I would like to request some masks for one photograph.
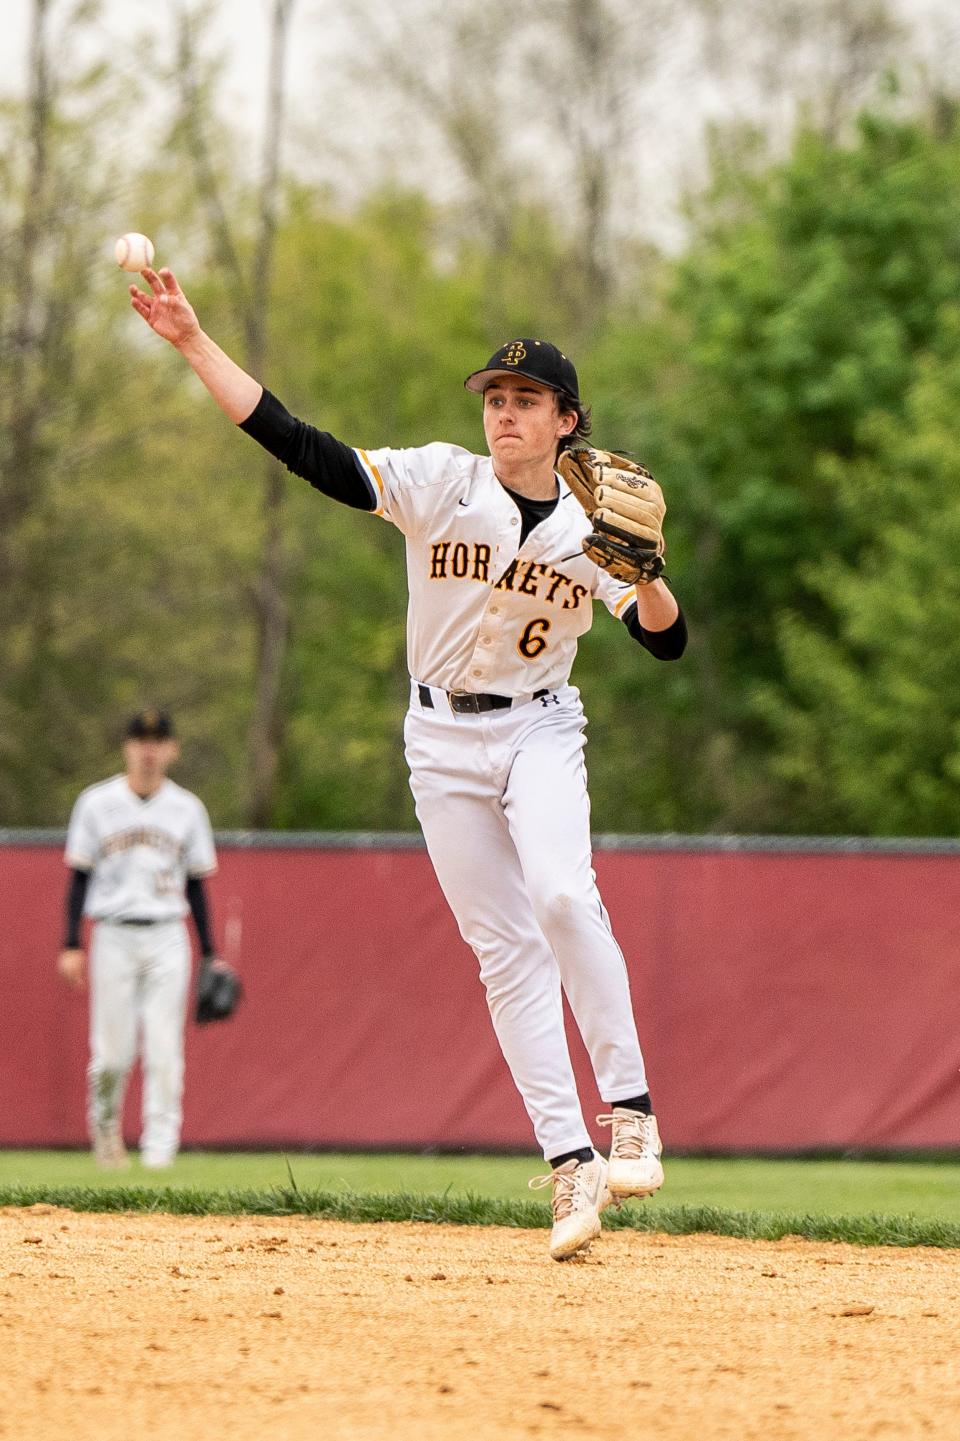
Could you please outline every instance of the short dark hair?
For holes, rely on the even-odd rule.
[[[580,400],[567,391],[556,391],[559,413],[574,413],[577,417],[577,424],[573,431],[559,440],[557,450],[557,456],[564,450],[580,444],[590,435],[592,428],[592,413],[590,407],[585,407]]]

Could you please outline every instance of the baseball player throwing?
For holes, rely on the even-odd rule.
[[[184,1029],[190,973],[190,948],[184,920],[189,907],[194,919],[204,965],[222,965],[214,956],[204,878],[217,868],[209,817],[200,799],[165,776],[179,752],[168,714],[145,710],[130,721],[124,746],[125,772],[85,789],[75,803],[69,826],[65,857],[69,872],[65,945],[57,965],[62,976],[81,990],[85,984],[85,955],[80,946],[81,917],[85,913],[95,921],[90,958],[90,1043],[88,1117],[94,1157],[106,1169],[127,1165],[121,1130],[124,1091],[128,1075],[140,1048],[144,1075],[141,1162],[154,1169],[171,1165],[180,1144]]]
[[[547,341],[524,338],[507,343],[464,383],[481,397],[488,457],[443,442],[412,449],[355,449],[297,419],[206,336],[171,270],[143,271],[149,292],[130,286],[133,307],[153,329],[178,349],[230,419],[321,493],[392,522],[405,536],[408,574],[408,656],[411,684],[404,736],[416,811],[437,876],[463,936],[476,954],[496,1035],[552,1171],[531,1184],[553,1184],[552,1256],[562,1260],[587,1247],[600,1230],[600,1212],[615,1198],[650,1195],[662,1184],[661,1147],[631,1005],[626,968],[596,886],[591,857],[583,708],[569,677],[579,637],[591,627],[594,601],[602,603],[648,653],[665,661],[682,655],[687,633],[678,604],[661,578],[663,496],[650,476],[630,462],[580,447],[590,427],[573,364]],[[610,1161],[595,1153],[584,1123],[564,1033],[561,990],[565,991],[609,1111],[597,1120],[611,1128]]]

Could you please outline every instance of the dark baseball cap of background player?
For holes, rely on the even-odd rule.
[[[144,798],[150,796],[161,784],[169,768],[179,757],[179,746],[175,736],[172,719],[166,710],[151,708],[141,711],[131,717],[126,726],[123,750],[127,778],[133,790]]]
[[[125,739],[149,739],[162,740],[173,739],[175,734],[171,716],[166,710],[150,708],[138,712],[128,720],[125,732]]]
[[[577,417],[577,425],[572,433],[560,438],[558,452],[586,439],[591,429],[591,412],[580,401],[578,374],[572,362],[554,344],[540,339],[522,338],[506,343],[494,353],[483,368],[470,374],[464,382],[465,388],[481,396],[493,380],[502,375],[519,375],[557,392],[560,413],[573,412]]]

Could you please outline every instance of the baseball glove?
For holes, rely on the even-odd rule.
[[[242,994],[241,982],[236,972],[226,963],[211,957],[201,963],[198,980],[195,1019],[200,1024],[227,1019],[232,1015]]]
[[[581,447],[562,450],[556,467],[593,523],[593,531],[583,539],[583,551],[600,567],[616,579],[633,584],[645,584],[657,578],[663,570],[663,543],[662,523],[666,508],[660,487],[644,467],[621,455],[601,450]]]

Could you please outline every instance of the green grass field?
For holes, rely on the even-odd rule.
[[[546,1224],[546,1207],[527,1190],[527,1180],[544,1168],[536,1157],[265,1153],[183,1153],[170,1170],[143,1170],[134,1155],[129,1171],[100,1172],[87,1152],[55,1151],[0,1151],[0,1201],[57,1199],[89,1209],[116,1209],[136,1191],[132,1206],[162,1209],[305,1210],[367,1217],[429,1213],[438,1219],[497,1220],[515,1224]],[[787,1221],[806,1218],[801,1234],[836,1235],[838,1239],[889,1239],[888,1231],[929,1244],[960,1245],[960,1161],[892,1160],[888,1161],[671,1158],[668,1162],[667,1184],[654,1202],[627,1207],[614,1222],[647,1227],[661,1221],[667,1229],[723,1229],[735,1234],[753,1234],[751,1227],[783,1234]]]

